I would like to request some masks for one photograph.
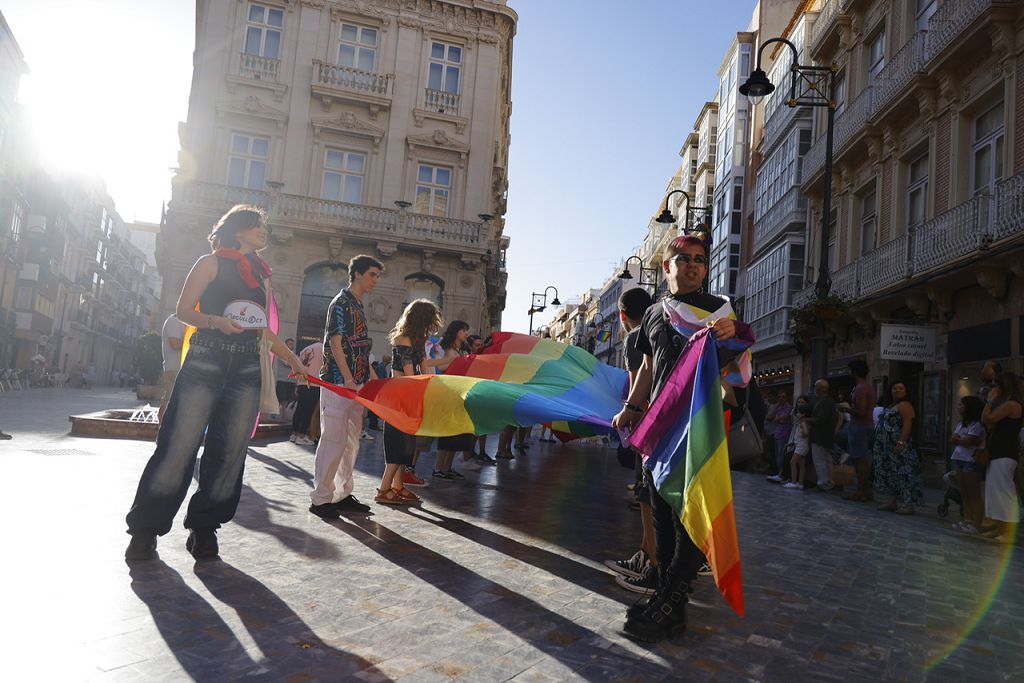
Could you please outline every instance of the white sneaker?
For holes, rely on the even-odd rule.
[[[805,487],[801,483],[789,482],[785,482],[782,487],[788,489],[792,489],[801,490]]]
[[[303,436],[301,437],[297,437],[294,442],[297,445],[313,445],[315,442],[307,437]]]
[[[783,479],[780,475],[776,474],[772,475],[770,475],[765,477],[767,481],[775,482],[778,483],[783,481]]]
[[[294,433],[292,433],[289,440],[290,442],[295,443],[297,439],[297,435]]]
[[[477,472],[481,470],[481,465],[477,460],[470,458],[472,459],[462,461],[463,470]]]

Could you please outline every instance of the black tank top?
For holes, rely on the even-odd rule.
[[[1020,447],[1020,433],[1024,418],[1012,418],[1008,417],[995,424],[988,433],[986,444],[990,459],[1008,458],[1017,459]]]
[[[199,299],[200,313],[219,316],[223,315],[226,307],[233,301],[250,301],[266,309],[266,294],[262,285],[256,288],[250,288],[238,273],[237,261],[217,256],[217,274]],[[225,334],[215,329],[200,329],[200,336],[205,339],[229,342],[249,342],[258,340],[258,331],[250,330],[236,334]]]

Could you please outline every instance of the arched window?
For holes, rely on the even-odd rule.
[[[296,336],[296,348],[301,349],[307,345],[323,339],[328,307],[332,300],[342,288],[348,286],[348,276],[347,267],[341,264],[320,264],[309,268],[306,272],[302,290]]]
[[[406,303],[419,299],[427,299],[436,303],[442,311],[444,306],[444,282],[440,277],[420,272],[406,276],[405,281],[407,296]]]

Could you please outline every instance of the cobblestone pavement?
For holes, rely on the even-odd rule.
[[[928,508],[911,518],[882,513],[828,494],[789,492],[751,475],[734,475],[747,604],[745,619],[731,613],[708,579],[700,579],[689,610],[690,630],[677,640],[653,646],[632,643],[619,630],[632,596],[617,588],[601,561],[631,555],[638,538],[639,517],[626,508],[628,474],[605,449],[535,444],[525,457],[423,489],[422,509],[373,508],[373,514],[326,522],[307,513],[313,451],[287,442],[252,445],[238,518],[220,532],[222,560],[197,563],[185,552],[181,521],[160,543],[160,560],[128,567],[121,558],[126,542],[123,520],[151,443],[66,437],[68,413],[135,405],[128,391],[37,390],[0,394],[0,427],[16,437],[0,444],[6,482],[0,506],[4,527],[4,671],[8,680],[228,680],[245,677],[293,681],[570,680],[813,681],[942,680],[1024,680],[1024,569],[1010,549],[957,535]],[[358,466],[356,494],[370,501],[382,463],[377,442],[366,442]]]

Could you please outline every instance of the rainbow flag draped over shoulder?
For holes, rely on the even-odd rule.
[[[734,513],[725,418],[722,401],[722,377],[718,357],[719,345],[714,334],[705,327],[693,335],[659,394],[630,437],[631,445],[644,455],[646,465],[651,470],[658,493],[671,507],[696,545],[703,550],[711,565],[716,584],[732,608],[742,616],[744,612],[739,545]]]
[[[498,432],[508,425],[528,426],[552,422],[577,422],[609,431],[611,418],[619,411],[629,381],[625,371],[600,362],[583,349],[527,335],[500,332],[492,335],[492,343],[483,353],[454,359],[443,375],[425,375],[372,381],[356,392],[311,377],[310,381],[349,399],[355,400],[404,433],[425,436],[447,436],[467,433],[486,434]]]

